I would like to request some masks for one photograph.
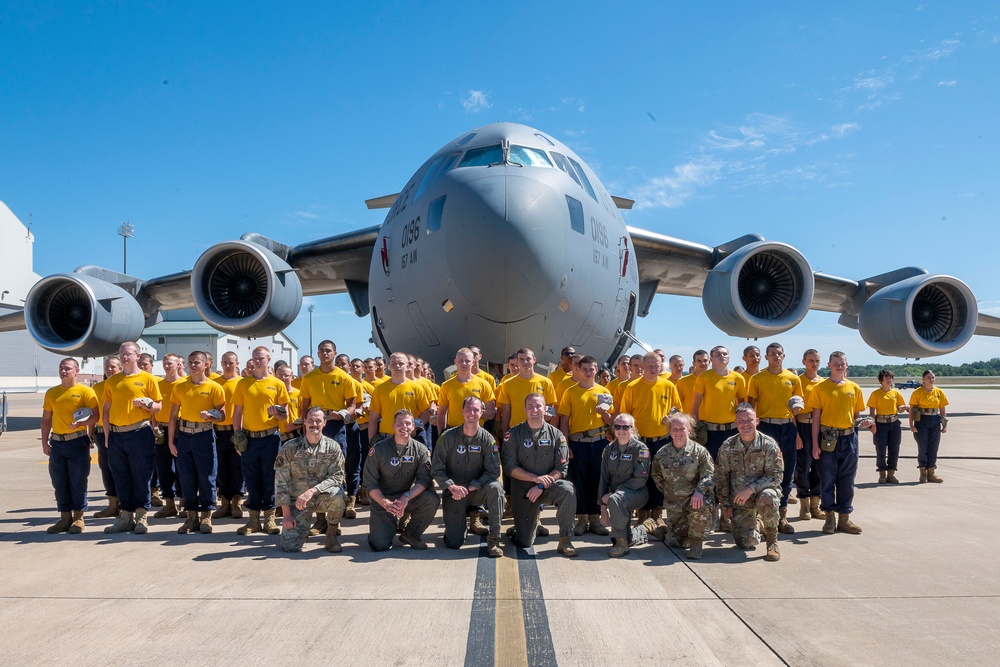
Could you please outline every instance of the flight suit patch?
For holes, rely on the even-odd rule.
[[[466,451],[466,447],[463,445],[459,445],[456,449],[457,453],[460,454],[464,454]]]
[[[617,460],[618,456],[618,453],[616,452],[612,452],[610,455],[610,459],[613,460]]]
[[[631,461],[632,459],[632,455],[630,454],[623,454],[621,458],[622,458],[622,461]]]
[[[546,446],[551,446],[551,440],[547,439],[540,439],[538,443],[539,447]]]
[[[470,453],[477,452],[481,452],[481,446],[477,445],[470,445],[469,447],[469,451]]]
[[[398,457],[392,457],[390,460],[390,465],[394,466],[398,466],[400,462]]]
[[[413,463],[414,461],[414,457],[412,456],[403,456],[402,458],[402,462],[405,463]]]

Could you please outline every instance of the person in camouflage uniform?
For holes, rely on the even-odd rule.
[[[753,550],[757,542],[754,538],[755,527],[759,520],[767,545],[766,561],[777,561],[780,557],[777,542],[777,536],[783,462],[777,443],[771,438],[757,431],[757,415],[753,408],[744,403],[736,408],[736,425],[738,433],[724,441],[720,448],[715,473],[716,491],[721,511],[732,519],[732,533],[737,547],[747,551]]]
[[[715,490],[715,467],[708,449],[693,440],[694,421],[690,416],[682,413],[673,413],[667,417],[672,442],[659,450],[653,459],[651,473],[653,480],[664,496],[664,517],[666,526],[652,536],[664,539],[667,545],[675,548],[688,547],[687,559],[696,560],[702,557],[704,535],[713,514]]]
[[[611,528],[610,534],[614,544],[607,554],[613,559],[628,555],[630,546],[647,543],[647,534],[657,528],[653,519],[647,519],[640,525],[630,529],[631,511],[643,508],[648,499],[647,481],[649,477],[650,459],[649,450],[634,430],[634,417],[626,412],[615,416],[613,425],[615,441],[605,447],[602,456],[598,493],[601,505],[601,520]]]
[[[324,410],[317,406],[310,409],[303,419],[305,433],[286,442],[280,449],[275,461],[275,503],[283,509],[282,529],[279,541],[282,551],[300,551],[307,539],[312,513],[324,514],[327,522],[325,549],[331,552],[341,552],[342,548],[337,539],[337,530],[345,508],[344,474],[344,455],[338,443],[322,433],[326,421]],[[295,513],[290,509],[294,503]]]

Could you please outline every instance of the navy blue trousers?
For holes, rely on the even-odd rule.
[[[831,452],[821,451],[820,459],[821,493],[821,509],[825,512],[849,513],[853,511],[854,484],[858,467],[858,441],[857,432],[839,437],[835,451]]]
[[[177,448],[178,454],[176,462],[181,474],[181,479],[185,509],[203,512],[215,509],[216,497],[217,457],[214,430],[210,429],[196,434],[189,434],[181,432],[177,434]]]
[[[250,438],[247,449],[242,455],[242,467],[247,493],[247,500],[245,505],[248,509],[257,511],[273,509],[275,497],[275,476],[274,465],[281,442],[279,432],[263,438]]]
[[[770,424],[762,421],[758,426],[758,430],[774,439],[778,444],[783,460],[783,474],[781,484],[781,494],[780,507],[787,507],[789,495],[791,490],[797,461],[795,448],[797,431],[794,421],[786,424]]]
[[[132,431],[124,432],[111,432],[109,438],[109,462],[118,494],[120,509],[125,511],[132,512],[139,508],[149,509],[151,498],[150,484],[154,468],[155,448],[155,437],[151,427],[147,426]]]
[[[84,431],[81,436],[67,441],[53,441],[50,445],[51,452],[49,456],[48,469],[55,493],[58,512],[81,511],[87,509],[87,484],[91,466],[90,443],[89,438]]]

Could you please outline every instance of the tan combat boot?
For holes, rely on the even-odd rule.
[[[571,537],[568,536],[564,537],[560,537],[557,548],[557,552],[565,557],[569,558],[576,557],[578,553],[571,541]]]
[[[178,511],[178,518],[188,519],[188,512],[183,498],[178,498],[176,503],[176,507]]]
[[[666,527],[666,525],[662,518],[663,514],[663,508],[661,507],[650,510],[650,518],[657,524],[655,525]]]
[[[794,534],[795,530],[793,526],[791,526],[787,520],[787,507],[783,507],[779,509],[779,516],[778,531],[784,534]]]
[[[342,547],[338,539],[338,534],[339,520],[331,518],[328,514],[327,521],[326,539],[325,541],[324,548],[329,552],[334,553],[338,553],[342,552]]]
[[[574,529],[574,535],[578,536],[582,536],[587,532],[588,526],[588,516],[584,514],[576,514],[576,523]]]
[[[233,519],[241,519],[244,517],[243,502],[242,496],[236,495],[231,498],[230,505],[230,512]]]
[[[275,509],[269,509],[267,510],[263,510],[262,514],[263,520],[262,527],[263,531],[270,535],[276,535],[280,534],[280,529],[275,522]],[[326,523],[325,517],[323,522]],[[336,530],[336,525],[333,529]]]
[[[217,508],[214,512],[211,513],[211,519],[217,519],[224,518],[229,516],[231,512],[231,506],[229,498],[222,497],[219,501]]]
[[[348,496],[345,510],[343,516],[348,519],[355,519],[357,515],[356,514],[355,504],[356,502],[354,495]]]
[[[153,517],[159,519],[172,517],[176,517],[178,513],[175,502],[173,498],[164,498],[163,505],[158,511],[154,513]]]
[[[308,532],[308,537],[314,537],[325,534],[327,530],[327,520],[324,512],[317,515],[315,522]]]
[[[197,514],[193,511],[188,513],[188,517],[184,523],[177,530],[177,534],[188,534],[193,533],[199,530],[199,522]]]
[[[109,503],[108,507],[93,514],[93,518],[106,518],[117,517],[119,513],[119,507],[118,498],[115,496],[108,496]]]
[[[799,520],[809,520],[812,518],[811,513],[811,498],[803,498],[802,502],[799,509]]]
[[[825,522],[822,529],[823,533],[832,534],[836,532],[837,526],[837,522],[836,513],[832,511],[827,511],[825,518]]]
[[[126,532],[134,528],[133,513],[125,510],[120,510],[116,521],[110,526],[105,527],[104,532],[108,534]]]
[[[212,518],[214,514],[210,511],[204,511],[200,513],[200,525],[199,529],[201,534],[211,534],[213,531]]]
[[[887,483],[887,474],[885,470],[879,470],[878,484],[883,484]]]
[[[367,491],[364,487],[360,487],[357,496],[357,504],[364,506],[370,505],[370,500]]]
[[[484,536],[489,534],[489,529],[482,523],[480,515],[478,511],[476,511],[469,515],[469,533],[480,536]]]
[[[789,495],[788,504],[797,504],[798,502],[797,498],[794,496]]]
[[[691,540],[689,549],[685,557],[689,560],[699,560],[702,558],[703,548],[703,540]]]
[[[589,528],[588,529],[590,533],[600,536],[608,536],[610,533],[609,529],[600,522],[600,515],[588,515]]]
[[[651,519],[647,519],[640,524],[646,529],[648,538],[658,541],[664,541],[666,530],[666,528],[662,526],[657,526],[655,522]]]
[[[937,476],[935,467],[927,467],[926,470],[927,478],[927,482],[936,483],[942,483],[943,479]]]
[[[72,513],[68,511],[60,512],[60,519],[53,525],[47,529],[47,533],[52,534],[66,532],[70,527],[72,523]]]
[[[151,490],[151,507],[162,507],[164,503],[161,494],[159,487],[153,487]]]
[[[919,478],[918,483],[925,483],[928,481],[928,477],[927,468],[922,467],[918,468],[919,472]]]
[[[622,537],[617,537],[613,539],[614,544],[608,553],[609,558],[620,558],[626,556],[630,552],[627,539]]]
[[[247,524],[237,529],[237,533],[241,535],[247,535],[256,532],[262,532],[262,527],[260,521],[260,511],[256,510],[249,510],[249,519]]]
[[[888,469],[887,472],[886,481],[890,484],[898,484],[899,480],[895,476],[896,469]]]
[[[811,497],[809,502],[810,506],[810,513],[813,518],[823,520],[827,518],[827,514],[820,509],[821,499],[820,495]]]
[[[839,521],[836,527],[836,532],[845,532],[849,534],[860,534],[863,530],[851,521],[849,513],[840,513],[839,517]]]
[[[134,514],[134,518],[135,522],[134,529],[135,534],[146,534],[148,530],[147,510],[144,508],[137,508]]]
[[[766,555],[764,556],[764,560],[770,562],[775,562],[781,559],[777,541],[777,534],[766,536]]]
[[[500,545],[500,536],[487,536],[487,554],[489,558],[499,558],[503,556],[503,551]]]
[[[67,532],[73,534],[78,534],[83,532],[85,527],[84,518],[84,512],[81,510],[72,512],[72,523]]]

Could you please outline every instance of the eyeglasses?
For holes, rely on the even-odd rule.
[[[629,424],[614,424],[613,426],[614,430],[619,431],[623,431],[630,430],[633,426]]]

